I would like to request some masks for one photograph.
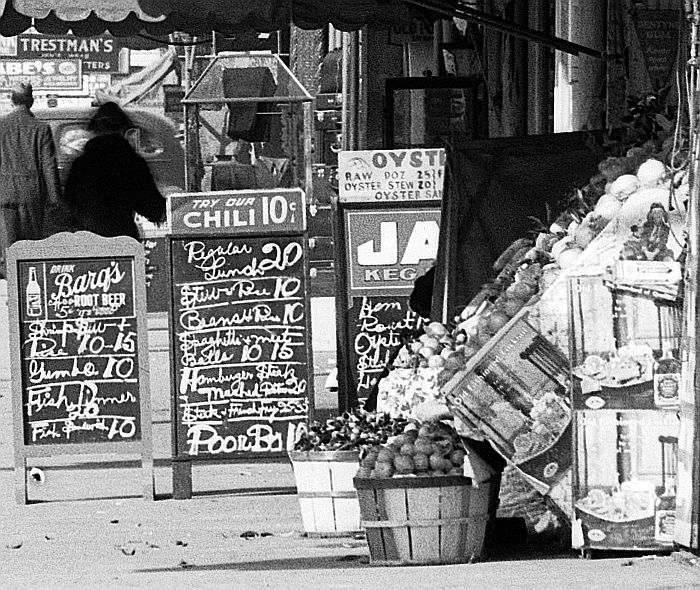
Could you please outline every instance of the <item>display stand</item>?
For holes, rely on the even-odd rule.
[[[195,193],[201,190],[206,167],[212,180],[211,190],[225,190],[303,187],[308,203],[313,203],[312,152],[313,117],[313,98],[300,83],[278,55],[260,51],[245,52],[219,52],[182,100],[184,108],[186,164],[186,189]],[[219,158],[216,162],[203,161],[204,132],[214,137],[218,152],[207,156]],[[234,158],[227,145],[236,146],[240,159]],[[243,146],[255,146],[256,151],[253,155],[246,149],[239,149],[238,142]]]
[[[678,462],[681,310],[683,301],[668,301],[663,284],[659,286],[661,297],[618,289],[613,281],[606,281],[604,273],[595,274],[588,268],[588,273],[569,277],[569,290],[572,379],[575,416],[573,498],[577,529],[583,540],[581,547],[585,554],[595,550],[669,550],[673,548]],[[646,291],[654,293],[647,283]]]
[[[154,491],[146,310],[145,262],[143,247],[131,237],[103,238],[87,232],[61,233],[44,240],[18,242],[8,249],[8,275],[13,414],[15,437],[15,493],[18,504],[27,503],[26,458],[76,454],[137,454],[141,456],[143,497],[153,501]]]
[[[392,357],[403,344],[402,334],[413,331],[418,327],[420,319],[408,306],[408,298],[413,289],[415,280],[429,269],[437,254],[442,187],[444,151],[439,149],[425,150],[410,150],[346,151],[339,154],[340,197],[334,208],[334,242],[345,246],[335,248],[335,268],[344,270],[336,274],[336,308],[338,332],[338,362],[339,408],[343,410],[354,407],[361,401],[374,394],[379,381],[391,363]]]
[[[172,375],[173,473],[174,499],[184,499],[192,496],[192,462],[223,461],[284,457],[298,424],[307,422],[313,411],[313,370],[311,364],[311,333],[307,282],[308,262],[304,193],[298,188],[262,191],[233,191],[172,195],[168,198],[173,233],[169,237],[170,314]]]

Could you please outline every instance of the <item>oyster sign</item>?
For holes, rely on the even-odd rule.
[[[410,295],[415,279],[427,271],[436,258],[439,238],[440,209],[436,207],[416,208],[405,207],[391,210],[361,210],[345,211],[345,228],[347,239],[347,259],[349,263],[349,291],[352,296],[385,294]]]
[[[340,151],[338,158],[339,188],[339,201],[344,202],[372,202],[386,204],[442,199],[446,155],[444,149],[406,149],[402,150]]]

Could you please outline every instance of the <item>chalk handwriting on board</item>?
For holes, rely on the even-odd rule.
[[[419,319],[403,302],[390,297],[363,297],[354,299],[353,310],[357,308],[357,316],[351,319],[352,354],[354,358],[350,365],[356,367],[356,380],[359,398],[366,397],[389,362],[392,352],[402,344],[401,333],[404,329],[415,330]]]
[[[307,323],[302,242],[293,238],[251,238],[244,239],[214,238],[204,240],[178,239],[171,242],[173,273],[175,367],[177,378],[178,452],[189,456],[277,452],[284,452],[287,424],[304,421],[308,414]]]
[[[49,444],[138,440],[140,436],[139,420],[137,334],[133,285],[133,263],[126,259],[82,259],[68,264],[49,261],[20,264],[20,286],[27,291],[27,302],[22,301],[20,333],[22,373],[24,396],[25,444]],[[38,299],[33,292],[35,282],[38,286]]]

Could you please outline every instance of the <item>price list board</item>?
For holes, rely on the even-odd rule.
[[[308,258],[303,191],[286,189],[278,191],[235,191],[170,196],[173,235],[169,239],[171,355],[173,366],[173,416],[174,498],[191,498],[191,462],[195,461],[284,456],[298,424],[307,422],[313,406],[310,315],[307,294]]]
[[[288,425],[306,421],[309,413],[309,395],[308,336],[306,306],[306,283],[303,260],[304,246],[301,239],[290,237],[172,239],[174,356],[177,397],[177,454],[193,458],[218,457],[246,454],[279,454],[285,452]]]
[[[148,357],[145,333],[145,279],[143,250],[138,242],[129,238],[106,239],[84,232],[73,235],[65,234],[39,242],[20,242],[9,250],[8,274],[10,278],[12,373],[15,416],[16,462],[18,482],[18,501],[26,501],[25,475],[26,457],[81,453],[142,453],[145,469],[152,469],[148,378]],[[145,494],[152,497],[152,485],[145,485],[151,490]],[[152,474],[143,476],[152,481]]]
[[[353,299],[353,304],[349,310],[348,330],[349,350],[349,365],[357,385],[357,398],[363,399],[368,397],[386,372],[393,358],[404,342],[403,335],[414,331],[419,327],[421,320],[408,306],[407,298],[365,296]]]

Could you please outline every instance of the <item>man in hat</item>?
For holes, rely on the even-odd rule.
[[[35,118],[31,110],[34,101],[31,83],[21,83],[11,91],[12,111],[0,119],[0,271],[4,274],[7,248],[20,239],[42,239],[45,212],[48,206],[59,202],[60,184],[54,144],[50,125]]]

